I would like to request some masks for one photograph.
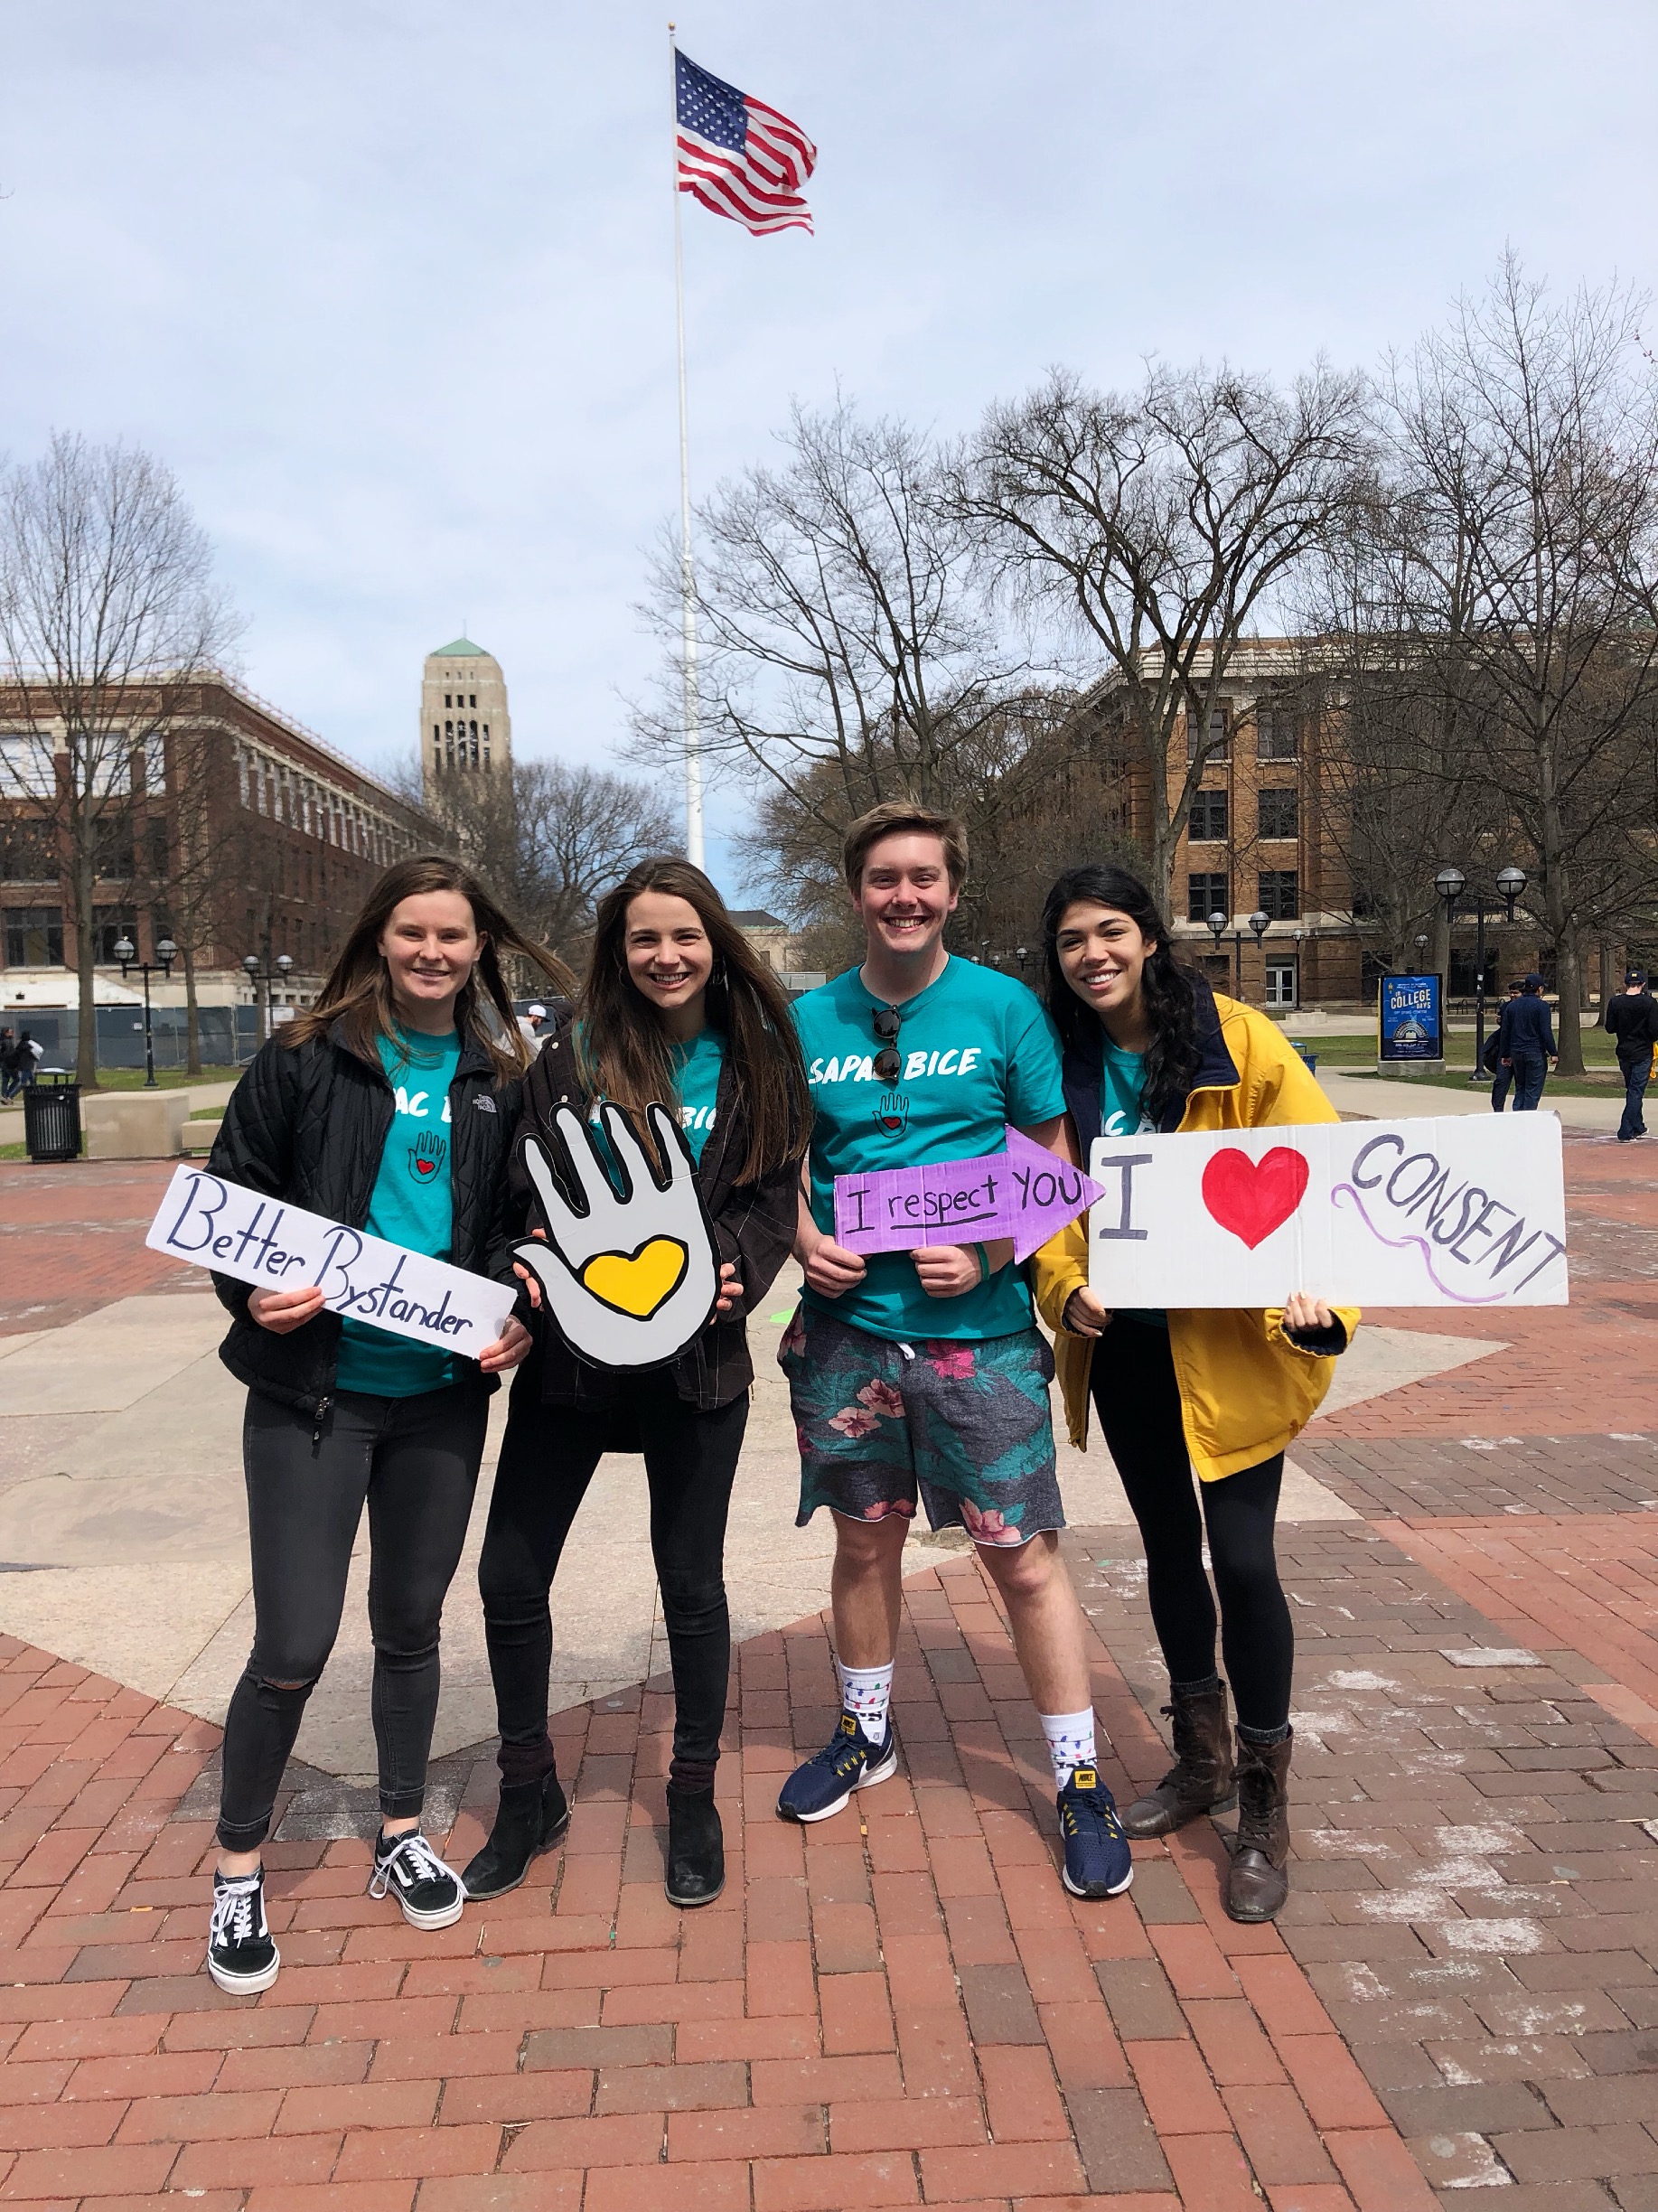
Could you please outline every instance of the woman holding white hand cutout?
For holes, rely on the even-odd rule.
[[[412,1926],[430,1929],[453,1924],[464,1907],[460,1882],[419,1831],[438,1694],[440,1617],[470,1518],[495,1377],[526,1357],[532,1339],[519,1318],[470,1359],[326,1311],[318,1287],[258,1288],[219,1275],[214,1285],[234,1317],[220,1356],[249,1391],[243,1436],[255,1609],[254,1645],[227,1714],[209,1972],[223,1990],[248,1994],[270,1986],[280,1961],[266,1917],[260,1851],[309,1695],[328,1658],[340,1626],[354,1541],[366,1506],[371,1539],[368,1606],[375,1654],[372,1705],[382,1814],[370,1893],[391,1896]],[[378,882],[314,1005],[277,1031],[235,1089],[208,1165],[213,1175],[454,1265],[483,1273],[498,1263],[505,1229],[506,1155],[526,1061],[498,961],[506,950],[559,981],[563,970],[512,927],[469,871],[445,858],[400,861]]]
[[[550,1232],[558,1249],[522,1277],[539,1310],[537,1350],[514,1385],[478,1573],[501,1735],[501,1798],[491,1837],[464,1871],[468,1896],[492,1898],[520,1884],[534,1856],[559,1841],[570,1818],[548,1729],[552,1584],[566,1540],[600,1458],[608,1449],[643,1450],[650,1493],[650,1524],[676,1692],[675,1732],[668,1786],[667,1895],[682,1907],[709,1903],[724,1886],[723,1836],[713,1794],[729,1671],[729,1624],[723,1575],[724,1535],[753,1377],[744,1317],[766,1297],[795,1235],[798,1172],[811,1117],[805,1073],[784,996],[700,870],[680,859],[643,861],[599,903],[588,972],[575,1013],[546,1042],[527,1081],[511,1179],[528,1229]],[[630,1276],[681,1246],[690,1255],[684,1273],[659,1300],[631,1295]],[[671,1364],[603,1365],[599,1328],[616,1328],[632,1361],[659,1362],[714,1301],[714,1317]],[[697,1273],[705,1214],[719,1251],[719,1280]],[[696,1165],[696,1190],[668,1125],[653,1129],[665,1107],[676,1114]],[[586,1289],[608,1280],[618,1300],[608,1324]]]

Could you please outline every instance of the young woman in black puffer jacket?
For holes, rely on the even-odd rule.
[[[465,1899],[459,1881],[419,1833],[428,1755],[438,1699],[440,1615],[467,1529],[496,1376],[527,1356],[532,1338],[518,1317],[474,1359],[432,1348],[325,1310],[318,1288],[267,1289],[214,1277],[233,1321],[220,1356],[249,1391],[243,1434],[255,1604],[255,1643],[227,1714],[209,1970],[219,1986],[236,1994],[268,1988],[280,1965],[265,1912],[260,1849],[307,1701],[338,1635],[354,1540],[366,1502],[372,1543],[369,1607],[375,1653],[372,1701],[382,1821],[370,1892],[393,1895],[411,1925],[434,1929],[456,1920]],[[208,1168],[227,1180],[473,1272],[487,1273],[503,1233],[507,1156],[526,1058],[498,964],[503,948],[531,960],[561,981],[559,964],[525,941],[468,871],[447,858],[417,858],[395,865],[377,884],[317,1001],[263,1048],[231,1097]]]

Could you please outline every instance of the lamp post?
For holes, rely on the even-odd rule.
[[[1305,943],[1307,933],[1304,928],[1298,927],[1294,932],[1294,941],[1297,947],[1294,991],[1295,1010],[1299,1012],[1302,990],[1302,970]]]
[[[1485,1008],[1485,925],[1488,909],[1483,892],[1475,892],[1473,902],[1476,928],[1475,969],[1475,1041],[1470,1083],[1484,1083],[1483,1061]],[[1464,872],[1451,865],[1436,872],[1435,888],[1447,908],[1447,941],[1467,879]],[[1504,905],[1506,922],[1513,923],[1515,902],[1526,887],[1528,879],[1523,870],[1511,864],[1496,873],[1496,887]]]
[[[164,937],[155,944],[156,962],[136,961],[134,942],[124,934],[113,948],[125,981],[130,968],[136,966],[143,979],[144,1004],[144,1026],[146,1072],[145,1088],[157,1088],[153,1049],[152,1015],[149,984],[150,974],[159,972],[170,978],[172,962],[177,955],[178,946],[169,938]]]
[[[1206,917],[1206,923],[1213,936],[1217,955],[1222,953],[1222,939],[1230,919],[1224,912],[1214,911]]]
[[[1256,909],[1248,918],[1248,923],[1259,948],[1261,944],[1264,935],[1270,923],[1270,918],[1263,910]],[[1265,996],[1264,968],[1263,970],[1263,1004]],[[1238,996],[1242,997],[1241,987]]]
[[[267,1042],[274,1031],[271,989],[274,981],[285,982],[295,962],[286,952],[270,961],[267,946],[265,966],[261,967],[259,957],[252,952],[244,957],[241,964],[256,991],[258,983],[262,980],[265,985],[263,1037]]]
[[[1016,955],[1019,964],[1022,979],[1026,971],[1028,957],[1028,949],[1026,945],[1021,944],[1016,949]]]

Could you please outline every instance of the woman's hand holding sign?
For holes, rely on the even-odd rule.
[[[277,1336],[286,1335],[307,1324],[323,1310],[325,1293],[322,1288],[284,1289],[254,1287],[248,1296],[248,1313],[257,1325]]]

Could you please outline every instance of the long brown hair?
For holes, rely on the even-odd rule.
[[[651,1101],[679,1104],[669,1036],[655,1009],[632,983],[627,969],[625,947],[628,907],[642,894],[655,893],[684,899],[695,911],[713,947],[714,963],[705,1002],[708,1025],[723,1032],[748,1137],[747,1152],[735,1180],[747,1184],[804,1155],[813,1116],[804,1064],[788,1004],[775,978],[739,930],[713,884],[701,869],[676,857],[644,859],[598,902],[588,970],[577,1003],[576,1045],[580,1080],[589,1093],[614,1101],[646,1129],[644,1108]]]
[[[454,893],[468,900],[482,942],[477,960],[454,1004],[457,1031],[487,1053],[502,1080],[522,1073],[529,1060],[500,968],[501,953],[510,951],[537,966],[562,995],[574,995],[574,978],[557,955],[526,939],[470,869],[447,856],[424,855],[407,858],[387,869],[376,882],[313,1007],[296,1015],[280,1032],[289,1045],[297,1045],[341,1023],[349,1045],[372,1063],[379,1036],[401,1042],[388,968],[379,942],[398,905],[408,898],[433,893]],[[501,1034],[497,1036],[484,1012],[486,997],[498,1019]]]

